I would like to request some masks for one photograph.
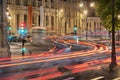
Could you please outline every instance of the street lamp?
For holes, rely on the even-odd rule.
[[[81,4],[78,6],[83,7],[83,3],[79,3]]]
[[[94,7],[95,6],[95,2],[93,2],[89,4],[91,5],[89,6]]]
[[[86,30],[85,28],[86,32],[86,41],[88,37],[88,28],[87,21],[88,11],[86,9],[83,13],[85,14],[85,22]]]
[[[9,21],[10,21],[12,17],[10,16],[12,15],[8,15],[8,17]]]
[[[83,13],[85,16],[85,21],[86,33],[86,39],[87,41],[88,33],[88,25],[87,21],[88,13],[88,6],[85,0],[85,11],[84,9]],[[89,5],[90,7],[94,7],[95,6],[95,2],[91,2]],[[83,2],[82,4],[81,2],[79,6],[82,8],[84,6]]]
[[[116,58],[115,43],[115,25],[113,24],[115,24],[114,20],[115,22],[114,15],[114,0],[110,0],[112,1],[112,46],[111,59],[110,69],[112,69],[117,65]]]

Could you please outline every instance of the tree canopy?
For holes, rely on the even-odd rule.
[[[96,7],[97,17],[98,15],[101,19],[102,23],[106,28],[107,30],[111,31],[112,29],[112,5],[111,0],[94,0],[96,3]],[[120,19],[118,19],[118,15],[120,15],[120,7],[119,3],[120,5],[120,0],[115,0],[114,8],[115,18],[115,30],[120,30]]]

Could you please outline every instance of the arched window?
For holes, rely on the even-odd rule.
[[[54,29],[54,16],[51,16],[51,27],[53,31]]]

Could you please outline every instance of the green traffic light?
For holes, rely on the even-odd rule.
[[[8,30],[12,30],[12,28],[10,26],[6,29]]]
[[[77,30],[77,27],[74,27],[74,30]]]
[[[9,26],[8,30],[12,30],[11,26],[10,28]]]

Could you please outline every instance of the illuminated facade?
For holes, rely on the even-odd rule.
[[[40,15],[41,17],[40,10],[40,6],[43,6],[44,8],[44,22],[43,26],[47,28],[45,29],[49,32],[53,32],[57,34],[65,34],[73,32],[73,28],[76,24],[78,31],[77,29],[78,34],[80,34],[85,31],[85,23],[84,18],[82,12],[82,11],[79,6],[80,0],[8,0],[7,5],[8,3],[8,9],[11,16],[12,17],[10,21],[10,25],[12,26],[12,31],[13,33],[17,33],[17,31],[19,28],[20,23],[24,22],[25,24],[26,22],[27,29],[30,30],[31,28],[28,21],[29,20],[28,15],[29,15],[28,10],[29,10],[28,6],[31,5],[32,7],[32,27],[35,26],[40,26]],[[91,31],[94,31],[94,26],[97,25],[96,27],[102,26],[100,24],[100,19],[95,17],[96,18],[92,17],[90,20],[90,17],[87,21],[88,26],[91,26]],[[95,24],[92,24],[93,23]]]

